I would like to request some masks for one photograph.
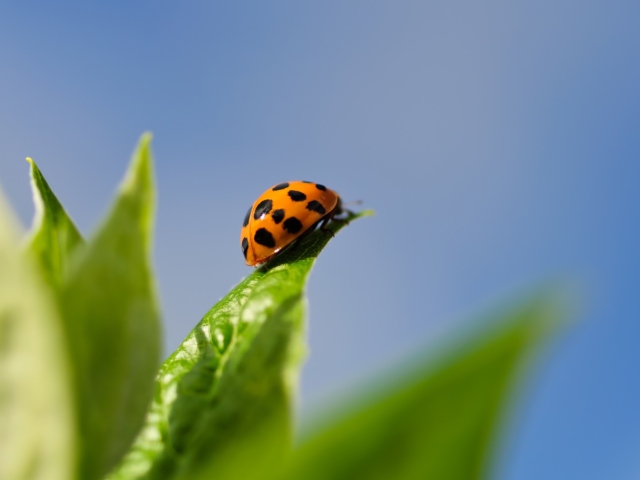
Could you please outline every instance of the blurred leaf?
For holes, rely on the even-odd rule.
[[[36,214],[32,234],[29,243],[29,248],[35,256],[46,280],[57,287],[61,285],[62,280],[67,273],[71,254],[77,245],[84,243],[77,229],[52,191],[34,161],[29,157],[31,181]]]
[[[493,445],[511,389],[521,370],[523,362],[558,321],[557,303],[549,298],[540,298],[511,311],[476,336],[457,348],[451,349],[437,362],[428,362],[408,375],[403,371],[404,380],[368,396],[359,409],[339,420],[335,419],[302,444],[295,452],[285,474],[272,478],[313,480],[390,479],[399,480],[408,479],[467,480],[486,478]]]
[[[152,397],[161,349],[161,333],[155,286],[150,264],[152,232],[155,197],[149,135],[145,135],[141,140],[115,202],[104,223],[87,245],[77,245],[62,288],[60,301],[75,372],[77,388],[76,394],[82,450],[78,477],[85,480],[100,478],[113,468],[130,447],[141,427]]]
[[[31,258],[22,254],[17,232],[4,201],[0,196],[0,478],[10,480],[16,479],[65,480],[74,478],[76,440],[69,367],[60,320],[48,289],[40,279],[35,264],[31,264]]]
[[[195,479],[199,478],[236,479],[261,478],[271,462],[281,462],[289,450],[291,442],[291,405],[297,386],[299,367],[305,351],[304,333],[305,283],[316,257],[332,236],[319,229],[292,248],[284,251],[267,264],[253,272],[210,310],[182,344],[163,365],[159,374],[154,403],[146,425],[133,450],[113,477],[119,479],[143,478],[162,479],[174,478]],[[334,222],[329,226],[336,232],[345,224]],[[368,212],[349,218],[354,219]]]

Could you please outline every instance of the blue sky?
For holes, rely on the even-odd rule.
[[[289,179],[311,179],[337,190],[345,200],[361,200],[378,215],[347,228],[323,253],[309,284],[311,352],[303,376],[302,412],[311,412],[387,367],[441,339],[444,333],[468,328],[473,314],[550,279],[569,278],[582,285],[581,321],[554,344],[533,376],[498,474],[498,479],[631,479],[640,476],[639,364],[640,180],[640,6],[637,2],[555,1],[527,2],[244,2],[108,2],[5,3],[0,9],[0,184],[26,226],[33,213],[24,156],[33,156],[83,232],[90,232],[107,207],[140,133],[153,131],[159,196],[155,257],[166,325],[167,352],[176,346],[207,309],[247,273],[238,244],[239,229],[248,205],[268,186]]]

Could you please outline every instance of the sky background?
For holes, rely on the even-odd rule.
[[[302,416],[317,410],[415,352],[424,351],[448,333],[472,328],[474,312],[482,312],[550,279],[570,278],[582,287],[580,321],[550,348],[533,376],[496,477],[501,480],[640,479],[640,347],[640,187],[640,3],[555,0],[530,2],[393,1],[301,2],[4,2],[0,8],[0,184],[26,228],[33,214],[26,156],[33,157],[83,233],[89,234],[106,210],[141,132],[152,130],[159,195],[155,257],[165,322],[167,353],[174,349],[212,304],[248,273],[238,243],[240,227],[248,206],[269,186],[286,180],[307,179],[326,184],[347,200],[361,200],[378,214],[347,227],[322,253],[309,282],[310,352],[302,380]]]

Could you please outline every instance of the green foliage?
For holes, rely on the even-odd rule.
[[[86,246],[78,249],[70,260],[68,276],[61,289],[60,304],[68,338],[76,382],[76,395],[80,434],[83,440],[80,469],[80,479],[101,478],[116,465],[131,445],[143,422],[152,394],[161,352],[161,337],[159,315],[155,297],[155,283],[149,264],[155,195],[149,147],[149,136],[144,136],[133,158],[130,171],[119,191],[115,202],[106,220]]]
[[[294,449],[292,414],[305,347],[305,283],[318,254],[346,222],[332,221],[328,231],[317,230],[254,271],[206,314],[176,351],[159,366],[161,334],[150,255],[155,195],[148,135],[143,137],[111,210],[99,229],[85,242],[32,160],[30,164],[37,218],[25,248],[20,248],[15,226],[0,200],[0,457],[0,479],[109,479],[113,480],[260,479],[468,479],[485,478],[512,387],[524,364],[559,319],[553,295],[541,295],[489,317],[467,341],[452,342],[439,353],[396,370],[355,402],[322,420]],[[349,222],[371,212],[348,215]]]
[[[160,361],[161,339],[159,315],[155,297],[155,283],[150,267],[150,255],[155,195],[149,146],[150,136],[144,136],[132,160],[130,170],[105,221],[89,241],[85,243],[34,162],[30,160],[32,181],[37,211],[33,232],[27,245],[27,251],[39,267],[40,276],[47,285],[29,290],[32,300],[40,295],[52,297],[55,307],[56,326],[63,336],[57,343],[57,348],[63,348],[67,367],[61,372],[71,378],[64,393],[73,399],[73,418],[68,425],[79,440],[73,457],[76,478],[90,480],[104,477],[122,458],[132,444],[144,420],[154,390],[154,381]],[[47,355],[37,354],[33,358],[44,365],[48,362]],[[32,304],[46,304],[38,301]]]
[[[29,256],[24,255],[20,247],[18,230],[6,206],[4,199],[0,197],[0,479],[66,480],[73,477],[76,446],[78,441],[73,425],[73,405],[71,377],[61,322],[52,296],[41,279],[35,264]]]
[[[84,243],[82,237],[62,206],[51,190],[44,177],[33,160],[28,158],[31,167],[30,171],[34,201],[36,212],[32,236],[29,242],[29,246],[41,268],[44,278],[56,288],[61,286],[69,267],[69,260],[72,253],[78,245]]]
[[[264,472],[268,464],[282,462],[289,450],[292,429],[290,412],[297,385],[299,367],[305,351],[304,334],[304,287],[315,258],[331,238],[329,232],[318,230],[247,277],[209,311],[177,350],[163,364],[158,379],[155,397],[146,427],[132,451],[114,478],[136,478],[142,474],[154,479],[179,478],[199,478],[198,474],[213,471],[222,478],[232,478],[231,473],[247,478],[257,472]],[[344,222],[334,222],[330,227],[334,235],[344,226]],[[363,215],[350,215],[350,221]]]
[[[319,429],[303,442],[281,479],[349,479],[356,478],[379,479],[452,479],[467,480],[485,478],[496,429],[500,426],[500,412],[504,410],[508,392],[528,356],[553,325],[559,313],[550,297],[540,297],[496,316],[489,325],[462,344],[453,344],[442,354],[397,373],[401,381],[389,382],[378,392],[370,395],[350,414]]]

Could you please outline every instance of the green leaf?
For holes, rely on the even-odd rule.
[[[542,297],[513,309],[457,348],[449,349],[436,361],[423,362],[420,368],[398,373],[402,380],[388,381],[374,393],[368,392],[362,405],[350,414],[326,423],[296,450],[285,474],[265,478],[318,480],[365,479],[408,479],[467,480],[486,478],[496,435],[501,426],[502,417],[514,383],[522,372],[521,368],[532,352],[558,322],[557,303],[548,297]]]
[[[177,350],[165,361],[158,376],[155,400],[145,428],[131,452],[112,479],[146,478],[153,479],[182,478],[186,479],[209,478],[259,478],[272,462],[282,460],[290,448],[291,432],[291,404],[295,395],[300,364],[305,352],[304,332],[305,284],[316,257],[333,235],[319,229],[252,273],[211,309]],[[345,222],[334,222],[328,226],[336,234]],[[348,217],[352,220],[369,212]]]
[[[76,444],[71,378],[62,329],[54,301],[30,257],[22,254],[16,228],[4,200],[0,194],[0,462],[0,479],[65,480],[74,478]]]
[[[155,197],[149,135],[144,135],[141,140],[115,202],[105,221],[87,245],[76,245],[60,295],[60,304],[75,370],[76,398],[82,447],[78,476],[84,480],[100,478],[106,474],[119,462],[139,432],[152,397],[161,349],[161,330],[150,258]]]
[[[26,158],[30,165],[30,172],[33,195],[36,212],[32,234],[28,246],[35,257],[41,269],[46,280],[57,287],[59,287],[67,273],[71,255],[75,248],[83,242],[82,238],[74,224],[50,188],[36,164],[32,159]]]

